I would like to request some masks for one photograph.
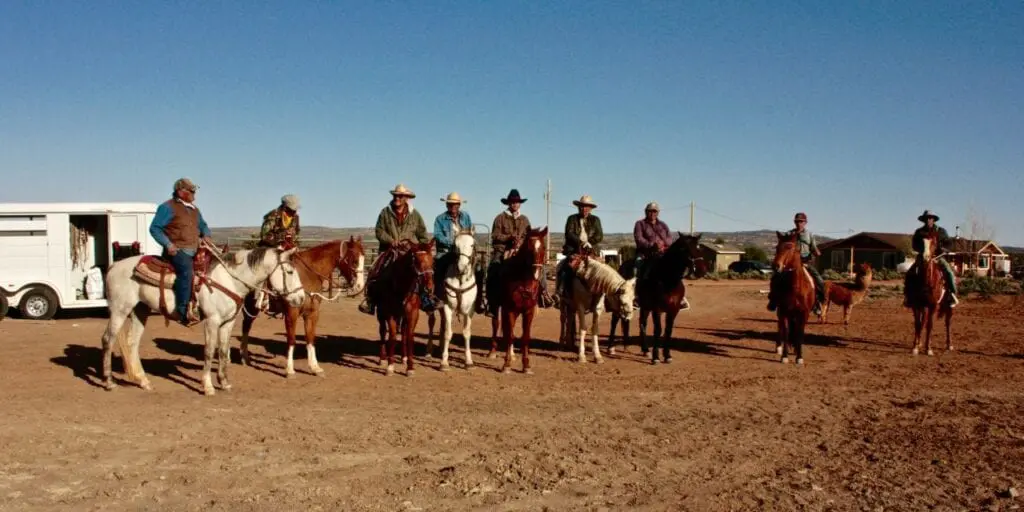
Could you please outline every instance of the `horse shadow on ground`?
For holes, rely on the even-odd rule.
[[[63,355],[49,359],[53,364],[70,369],[75,377],[94,387],[103,388],[102,372],[102,348],[71,344],[64,347]],[[141,362],[147,375],[162,378],[183,386],[201,394],[200,380],[183,373],[187,370],[192,371],[201,370],[202,366],[177,359],[159,358],[142,358]],[[112,363],[112,370],[115,374],[114,381],[120,385],[136,386],[117,375],[124,375],[123,358],[115,354]],[[155,339],[159,346],[161,341],[166,345],[178,344],[191,345],[177,340]],[[201,359],[202,355],[202,347],[198,347]]]
[[[699,332],[731,341],[748,340],[757,340],[770,342],[774,348],[778,339],[778,335],[777,331],[758,331],[746,329],[723,329],[699,328]],[[813,333],[805,332],[804,340],[804,344],[813,346],[826,347],[845,347],[846,345],[841,338],[833,336],[829,336]],[[736,348],[769,352],[774,353],[774,349],[770,350],[754,349],[746,347],[734,346]]]

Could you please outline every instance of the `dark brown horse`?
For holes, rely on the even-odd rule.
[[[804,364],[802,351],[806,325],[815,301],[814,282],[809,272],[805,270],[800,251],[798,234],[787,235],[777,231],[777,241],[776,253],[773,262],[773,267],[779,275],[776,281],[777,289],[772,291],[777,298],[777,313],[779,338],[776,349],[777,354],[781,355],[781,363],[787,363],[790,349],[795,348],[797,365]]]
[[[934,318],[937,311],[940,318],[945,317],[945,327],[947,351],[953,351],[951,332],[951,320],[953,312],[948,301],[943,300],[946,292],[941,268],[935,255],[938,246],[937,234],[933,233],[924,239],[924,249],[918,256],[910,275],[908,275],[904,292],[907,303],[911,306],[914,316],[915,336],[912,354],[918,355],[921,339],[922,329],[925,329],[924,346],[927,355],[933,355],[930,345],[930,340]]]
[[[400,249],[393,262],[381,270],[379,276],[366,292],[373,294],[381,339],[380,366],[386,366],[386,375],[392,375],[394,371],[394,350],[398,332],[400,328],[403,347],[403,359],[407,366],[406,375],[411,377],[415,374],[414,361],[414,331],[418,321],[422,297],[434,295],[434,281],[433,277],[434,259],[433,255],[434,239],[427,243],[412,243],[406,248]]]
[[[304,319],[304,337],[307,347],[307,356],[310,372],[321,377],[324,372],[318,363],[315,347],[319,308],[323,298],[334,300],[342,291],[334,287],[333,273],[336,268],[351,288],[361,289],[363,285],[365,256],[361,238],[350,237],[349,241],[335,240],[296,252],[292,257],[293,264],[299,275],[307,296],[302,307],[296,308],[277,298],[271,300],[270,311],[284,313],[287,348],[286,377],[290,378],[295,376],[293,355],[296,342],[296,334],[299,315]],[[245,299],[240,350],[243,363],[252,366],[248,347],[248,336],[257,315],[255,293],[250,293]]]
[[[522,353],[523,373],[532,374],[529,361],[529,344],[531,337],[531,327],[538,303],[540,287],[544,283],[541,279],[546,256],[546,238],[548,228],[539,229],[533,229],[527,233],[524,242],[497,268],[498,275],[496,289],[489,292],[491,302],[496,310],[492,322],[492,347],[488,357],[495,357],[497,350],[497,330],[499,319],[506,348],[506,357],[502,371],[510,374],[513,358],[513,329],[518,318],[522,316]]]
[[[639,335],[642,353],[648,355],[646,336],[647,321],[649,314],[653,319],[653,339],[651,349],[651,364],[657,364],[661,362],[670,363],[672,359],[669,346],[675,321],[686,296],[685,276],[690,273],[696,278],[701,278],[708,272],[699,248],[700,234],[690,236],[678,232],[678,237],[665,251],[663,255],[646,263],[652,266],[645,280],[638,279],[636,295],[640,311]],[[614,353],[614,333],[620,318],[612,316],[609,340],[609,353]],[[624,348],[628,340],[629,332],[629,321],[623,319],[622,324]],[[626,277],[633,273],[632,262],[627,262],[620,271]],[[663,360],[659,358],[659,342],[662,349]],[[662,314],[664,314],[664,331],[662,327]]]

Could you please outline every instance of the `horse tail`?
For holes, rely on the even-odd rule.
[[[143,372],[137,344],[131,341],[137,337],[132,336],[132,332],[139,320],[134,310],[128,314],[127,320],[122,325],[116,336],[116,342],[122,357],[126,377],[131,381],[136,382],[141,379]]]

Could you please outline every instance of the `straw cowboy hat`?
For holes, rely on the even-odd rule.
[[[445,204],[461,204],[465,202],[457,192],[450,192],[445,198],[441,198],[441,201],[445,202]]]
[[[281,203],[288,208],[296,212],[300,207],[300,201],[297,195],[289,194],[281,197]]]
[[[574,200],[573,204],[578,207],[588,206],[594,208],[598,206],[593,200],[591,196],[587,195],[583,195],[579,200]]]
[[[173,188],[175,192],[182,189],[189,190],[194,192],[199,188],[192,180],[186,177],[184,177],[179,179],[174,182]]]
[[[415,198],[416,196],[412,191],[400,183],[394,189],[390,191],[390,194],[394,196],[404,196],[410,198]]]
[[[647,211],[651,211],[660,212],[660,208],[659,204],[655,201],[652,201],[645,206],[645,212]]]
[[[501,202],[506,205],[507,205],[513,202],[524,203],[528,200],[521,197],[519,191],[516,189],[511,189],[507,197],[501,199]]]
[[[926,222],[927,218],[932,217],[930,218],[934,218],[937,223],[939,221],[939,217],[931,211],[929,210],[925,210],[922,215],[918,217],[918,220],[922,222]]]

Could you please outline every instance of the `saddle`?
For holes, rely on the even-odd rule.
[[[166,306],[166,294],[163,290],[172,289],[176,274],[173,267],[163,256],[145,255],[139,261],[133,270],[133,276],[142,282],[160,288],[159,303],[160,313],[167,318],[170,314]],[[197,310],[197,291],[201,285],[208,282],[206,277],[212,258],[210,250],[204,247],[200,247],[193,260],[193,279],[189,301],[186,309],[191,319],[198,319]]]

